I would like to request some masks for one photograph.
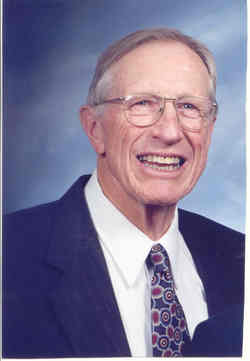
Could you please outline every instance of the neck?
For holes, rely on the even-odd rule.
[[[158,241],[168,230],[173,220],[175,210],[175,206],[170,207],[166,206],[144,205],[138,213],[134,219],[137,221],[130,220],[147,235],[151,239],[154,241]]]
[[[112,183],[112,187],[110,187],[110,184],[106,184],[106,178],[102,176],[102,173],[100,169],[98,169],[98,181],[104,194],[123,215],[132,223],[144,233],[151,239],[155,241],[159,240],[167,231],[172,223],[175,211],[176,205],[177,204],[160,206],[161,205],[144,204],[135,198],[131,197],[125,192],[123,190],[118,182]],[[110,183],[110,177],[107,181]]]

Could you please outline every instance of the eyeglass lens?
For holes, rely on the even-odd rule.
[[[137,126],[149,126],[156,122],[161,117],[164,107],[168,106],[168,102],[172,101],[174,104],[178,118],[182,125],[194,130],[199,129],[204,125],[206,118],[211,111],[212,103],[207,99],[196,97],[183,97],[176,100],[148,95],[131,96],[125,103],[128,121]]]

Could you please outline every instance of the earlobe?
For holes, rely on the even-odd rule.
[[[92,145],[97,154],[103,155],[105,151],[104,149],[103,130],[102,125],[100,120],[95,113],[94,109],[90,106],[82,106],[80,109],[80,118],[82,126]]]

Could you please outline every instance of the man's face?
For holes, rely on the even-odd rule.
[[[101,122],[101,139],[104,153],[99,164],[98,174],[105,193],[115,203],[123,209],[132,200],[143,205],[174,205],[193,188],[200,176],[205,166],[213,125],[213,120],[199,132],[183,130],[178,122],[174,106],[171,102],[167,102],[164,112],[158,122],[151,126],[144,128],[135,127],[127,122],[123,109],[123,105],[115,104],[105,104]],[[122,96],[140,93],[149,93],[171,98],[177,98],[184,95],[209,97],[211,88],[211,81],[206,68],[198,55],[182,44],[175,42],[153,42],[141,46],[129,53],[113,66],[114,74],[114,85],[108,99]],[[180,167],[161,168],[147,165],[142,156],[151,162],[158,164],[161,157],[169,157],[173,163],[180,159]]]

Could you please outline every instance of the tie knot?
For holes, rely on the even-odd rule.
[[[149,255],[149,261],[154,270],[154,272],[159,273],[166,272],[170,273],[170,263],[168,255],[164,247],[159,244],[157,244],[152,247],[150,252]]]

